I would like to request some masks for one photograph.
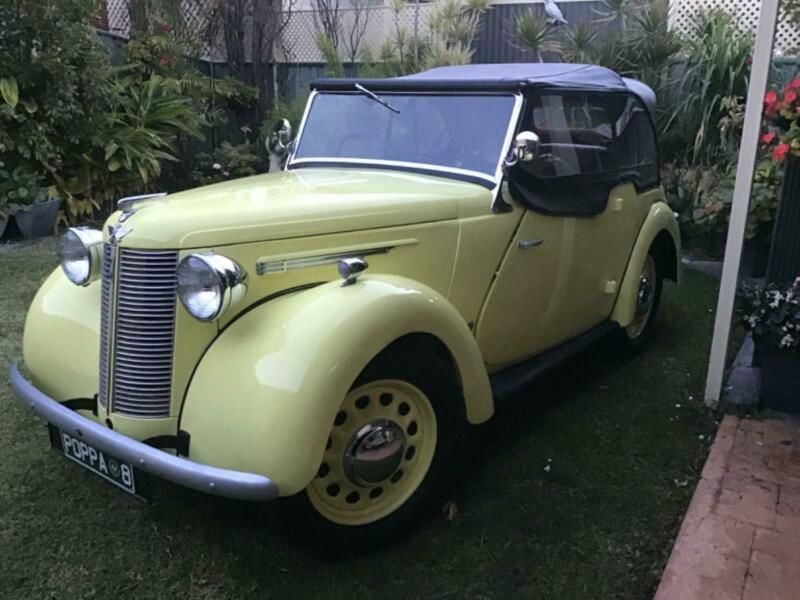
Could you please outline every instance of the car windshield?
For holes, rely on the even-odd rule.
[[[514,95],[399,94],[379,93],[378,97],[390,107],[364,93],[319,93],[314,97],[292,162],[312,162],[316,160],[356,162],[387,161],[471,171],[494,178],[501,158],[515,103]]]

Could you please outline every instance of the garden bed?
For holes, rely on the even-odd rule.
[[[714,425],[701,400],[713,315],[716,283],[698,273],[686,272],[683,288],[667,285],[656,341],[645,354],[625,360],[605,343],[554,372],[523,393],[490,424],[477,430],[471,446],[468,474],[453,495],[455,518],[434,517],[410,538],[382,552],[360,557],[328,558],[295,542],[277,504],[261,507],[203,496],[165,483],[155,483],[155,504],[140,504],[50,452],[44,426],[12,399],[7,385],[0,387],[0,455],[0,564],[4,564],[0,597],[143,598],[172,596],[221,599],[254,597],[397,598],[525,597],[575,599],[651,597],[701,468]],[[25,310],[39,284],[56,263],[52,240],[0,254],[0,368],[5,375],[10,361],[19,357]]]

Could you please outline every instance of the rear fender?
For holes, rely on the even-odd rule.
[[[630,325],[634,318],[640,277],[646,258],[652,247],[656,251],[659,267],[666,277],[679,281],[681,268],[680,261],[680,232],[673,212],[665,202],[657,202],[650,209],[637,238],[626,269],[611,319],[622,327]]]
[[[460,379],[468,421],[475,423],[487,420],[493,412],[493,401],[487,373],[472,333],[456,309],[440,293],[407,278],[377,275],[361,277],[356,283],[342,288],[340,280],[280,297],[250,310],[232,322],[209,348],[196,370],[185,398],[180,427],[191,435],[190,459],[203,463],[266,475],[278,484],[283,496],[301,491],[317,472],[334,418],[344,397],[364,367],[393,341],[416,332],[436,337],[448,351]]]

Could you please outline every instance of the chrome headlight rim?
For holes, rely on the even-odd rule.
[[[85,287],[100,278],[100,267],[102,259],[101,252],[103,241],[102,231],[88,227],[82,226],[69,228],[59,237],[58,246],[58,252],[63,273],[74,285]],[[85,266],[79,275],[67,265],[71,261],[81,261],[85,261]],[[74,244],[72,251],[79,247],[83,257],[68,257],[67,252],[67,243]]]
[[[183,306],[192,317],[202,322],[210,322],[218,319],[243,298],[247,288],[247,273],[237,262],[225,256],[212,252],[201,252],[190,254],[184,257],[178,265],[177,274],[178,283],[177,288],[178,296]],[[212,310],[200,313],[192,304],[192,298],[188,296],[190,292],[188,283],[184,280],[184,275],[198,268],[207,269],[207,273],[211,275],[215,282],[215,295],[219,297]]]

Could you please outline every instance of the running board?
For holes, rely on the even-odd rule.
[[[606,321],[582,334],[560,345],[532,358],[504,369],[491,375],[490,380],[494,396],[498,399],[505,399],[519,391],[531,383],[546,371],[562,362],[586,349],[619,327],[617,323],[610,321]]]

